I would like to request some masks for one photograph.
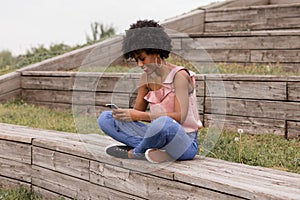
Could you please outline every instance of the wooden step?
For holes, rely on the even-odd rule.
[[[160,198],[169,199],[273,199],[300,199],[300,175],[261,167],[251,166],[203,157],[197,157],[193,160],[161,164],[153,164],[140,160],[118,159],[107,155],[104,151],[105,147],[116,142],[106,136],[94,134],[86,135],[45,130],[0,123],[0,146],[1,152],[0,159],[0,186],[22,184],[31,186],[35,191],[41,193],[45,199],[55,199],[59,197],[83,199],[156,199]]]

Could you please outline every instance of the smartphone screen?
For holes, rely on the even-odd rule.
[[[118,109],[119,107],[115,104],[105,104],[106,107],[109,107],[113,109]]]

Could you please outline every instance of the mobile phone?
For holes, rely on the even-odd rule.
[[[119,107],[115,104],[105,104],[106,107],[109,107],[113,109],[118,109]]]

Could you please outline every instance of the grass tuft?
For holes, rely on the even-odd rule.
[[[207,156],[215,158],[229,161],[239,163],[255,166],[259,166],[287,171],[300,174],[300,141],[296,139],[288,140],[281,136],[276,135],[272,134],[268,134],[252,135],[225,131],[221,135],[215,144],[214,149],[208,152]],[[199,139],[200,146],[203,145],[203,142],[206,136],[207,129],[202,129]],[[205,147],[203,150],[205,151]]]
[[[19,187],[21,188],[2,189],[0,187],[0,200],[41,200],[42,198],[37,194],[33,192],[29,189],[24,187]]]

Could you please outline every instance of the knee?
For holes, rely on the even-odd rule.
[[[178,128],[179,123],[177,121],[170,117],[166,116],[161,116],[156,119],[151,123],[153,128],[157,129],[157,133],[159,129],[160,130],[171,130],[173,128],[179,129]]]
[[[104,111],[99,115],[98,120],[98,124],[102,130],[104,126],[107,125],[108,121],[112,119],[113,118],[112,113],[112,111]]]

